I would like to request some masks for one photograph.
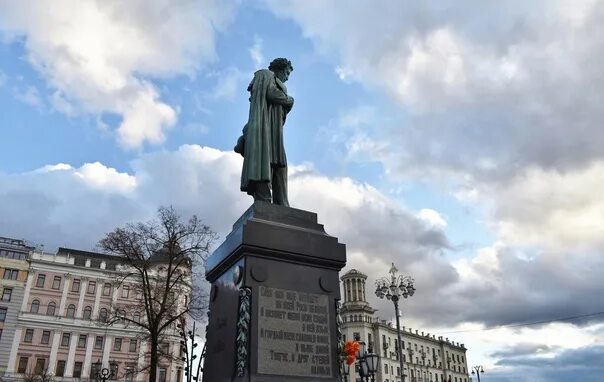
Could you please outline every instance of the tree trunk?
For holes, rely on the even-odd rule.
[[[151,344],[150,354],[149,377],[149,382],[157,382],[158,359],[158,341],[157,337],[151,336],[150,340]]]

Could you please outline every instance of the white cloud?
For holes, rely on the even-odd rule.
[[[431,226],[438,227],[446,227],[447,223],[445,219],[436,211],[432,209],[421,209],[416,216]]]
[[[496,188],[484,187],[483,196],[496,199],[497,205],[493,218],[493,222],[502,239],[511,244],[546,248],[550,250],[604,248],[604,199],[601,192],[604,187],[604,160],[594,162],[582,169],[566,172],[551,170],[544,170],[534,167],[529,168],[510,181]]]
[[[26,87],[28,88],[22,89],[15,89],[15,97],[19,100],[29,105],[37,108],[41,108],[43,106],[43,102],[40,96],[39,92],[36,87],[31,86]]]
[[[263,41],[257,34],[254,38],[254,43],[250,49],[249,47],[249,53],[251,58],[255,65],[255,69],[259,69],[263,67],[265,60],[264,56],[262,52],[263,46]]]
[[[140,1],[117,2],[86,0],[75,2],[63,0],[57,2],[40,4],[34,1],[4,2],[0,4],[0,31],[9,39],[23,39],[27,59],[45,78],[53,92],[52,103],[56,109],[71,116],[77,111],[96,114],[107,112],[116,113],[123,118],[117,129],[119,142],[126,148],[136,148],[146,142],[156,144],[164,141],[166,132],[175,124],[177,117],[176,109],[162,101],[158,92],[150,77],[164,77],[182,74],[193,75],[202,64],[215,59],[214,41],[216,30],[228,22],[231,14],[230,5],[212,0]]]
[[[342,8],[337,1],[267,1],[269,8],[278,16],[292,20],[300,26],[303,34],[313,42],[318,52],[331,60],[342,78],[382,89],[401,105],[401,115],[398,120],[366,125],[362,131],[350,131],[343,141],[347,142],[350,155],[362,160],[378,160],[390,176],[412,176],[440,184],[447,180],[470,189],[483,182],[496,187],[499,181],[521,176],[528,166],[567,173],[576,169],[581,171],[593,161],[604,158],[604,140],[600,140],[604,81],[596,62],[604,57],[604,2],[588,0],[569,3],[564,1],[539,1],[502,4],[469,1],[455,2],[415,2],[385,1],[376,6],[371,2],[355,2]],[[315,17],[319,13],[330,17]]]

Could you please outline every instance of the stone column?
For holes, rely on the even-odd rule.
[[[110,354],[111,350],[113,346],[114,338],[113,336],[107,335],[105,338],[103,352],[102,359],[103,367],[105,367],[109,368]]]
[[[55,373],[57,357],[60,338],[61,335],[60,331],[55,329],[53,333],[53,335],[51,345],[51,349],[49,359],[48,372],[54,375]]]
[[[58,315],[62,315],[62,313],[65,309],[66,300],[69,289],[69,285],[68,280],[72,279],[71,278],[71,274],[67,273],[65,274],[64,275],[64,282],[62,294],[60,302],[58,309]]]
[[[67,360],[65,374],[65,378],[71,378],[73,375],[73,371],[75,359],[75,353],[79,335],[81,333],[73,332],[71,334],[69,350]]]
[[[96,291],[95,300],[91,317],[97,317],[97,316],[99,309],[100,300],[103,287],[104,287],[103,282],[103,280],[97,277],[96,282],[97,286]]]
[[[22,335],[22,329],[18,327],[15,331],[11,351],[9,357],[8,364],[6,369],[8,373],[12,373],[16,372],[16,362],[18,349],[19,345]]]
[[[138,340],[139,346],[138,354],[139,354],[138,360],[137,363],[137,370],[139,370],[143,367],[144,363],[144,357],[145,351],[144,351],[146,347],[144,343],[141,342],[143,341]],[[143,382],[147,379],[144,373],[138,373],[136,377],[136,381],[139,382]]]
[[[21,311],[27,311],[27,307],[30,293],[32,285],[33,285],[33,279],[36,272],[36,271],[32,269],[32,270],[29,271],[24,292],[22,305],[21,307]]]
[[[95,339],[95,335],[91,333],[89,333],[87,337],[86,346],[86,351],[82,369],[82,377],[87,377],[90,375],[90,371],[92,360],[92,353]],[[78,338],[79,340],[79,335]]]
[[[79,297],[78,304],[76,308],[76,312],[75,317],[81,317],[83,308],[84,296],[88,286],[88,277],[82,277],[81,279],[80,288],[80,292]]]

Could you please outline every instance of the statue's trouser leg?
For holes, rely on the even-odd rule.
[[[249,187],[252,191],[250,194],[254,197],[254,201],[264,201],[270,203],[271,201],[271,197],[270,186],[269,182],[250,181]]]
[[[289,207],[288,197],[287,182],[287,166],[283,167],[272,167],[272,189],[273,203]]]

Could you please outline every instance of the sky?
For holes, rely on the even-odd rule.
[[[415,280],[417,293],[403,303],[403,325],[441,335],[466,345],[468,365],[484,365],[484,381],[601,381],[604,370],[604,256],[604,140],[601,133],[604,116],[604,1],[387,1],[285,0],[246,1],[192,0],[60,0],[49,2],[0,0],[0,236],[22,238],[53,252],[59,245],[92,251],[105,233],[128,222],[152,219],[159,206],[173,205],[183,216],[197,215],[223,237],[252,201],[238,190],[242,158],[232,150],[246,120],[249,103],[246,89],[256,69],[265,68],[274,57],[288,57],[295,67],[286,86],[296,102],[284,128],[289,167],[290,203],[294,207],[316,212],[329,233],[347,245],[348,269],[356,268],[367,274],[369,285],[388,272],[391,263]],[[392,319],[394,307],[372,297],[380,317]]]

